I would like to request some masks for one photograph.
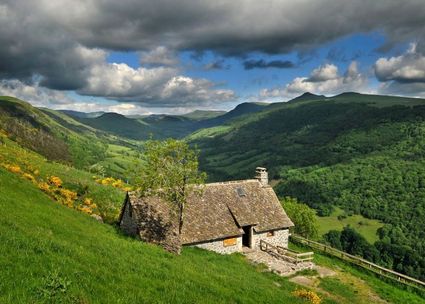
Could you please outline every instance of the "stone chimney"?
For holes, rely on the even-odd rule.
[[[268,186],[268,176],[267,169],[262,167],[257,167],[256,169],[256,173],[255,178],[258,179],[263,186]]]

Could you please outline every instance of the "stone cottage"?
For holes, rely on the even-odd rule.
[[[173,252],[179,252],[181,245],[195,246],[221,253],[230,253],[243,251],[243,247],[252,248],[258,248],[262,239],[273,245],[277,245],[287,248],[289,234],[288,230],[293,224],[282,207],[273,189],[268,183],[268,175],[265,168],[257,167],[256,172],[256,179],[211,183],[204,185],[201,194],[194,193],[188,197],[184,212],[184,220],[181,234],[178,233],[178,217],[167,202],[157,197],[141,197],[133,192],[128,194],[123,205],[119,220],[120,227],[127,234],[137,236],[143,240],[161,245],[166,249]]]

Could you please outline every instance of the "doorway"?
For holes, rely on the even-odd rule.
[[[245,227],[242,227],[244,233],[242,237],[242,245],[245,247],[252,248],[252,226],[243,226]]]

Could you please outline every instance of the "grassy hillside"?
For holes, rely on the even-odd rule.
[[[195,303],[305,303],[290,294],[296,287],[285,279],[269,274],[259,272],[245,262],[241,256],[222,256],[197,249],[185,249],[183,256],[175,256],[164,251],[158,247],[144,244],[139,241],[122,236],[111,226],[99,223],[87,216],[54,203],[46,196],[33,188],[29,182],[17,178],[0,168],[0,183],[2,191],[0,198],[0,245],[0,303],[7,303]]]
[[[78,123],[69,118],[59,117],[55,120],[49,114],[53,111],[48,111],[44,112],[23,101],[10,97],[0,97],[0,128],[7,132],[11,138],[20,144],[45,156],[49,159],[70,163],[80,168],[95,163],[104,157],[106,150],[106,146],[104,142],[97,137],[94,130]]]
[[[125,192],[116,187],[111,186],[112,182],[106,181],[102,184],[102,178],[94,176],[94,174],[60,163],[50,161],[38,154],[30,150],[21,147],[15,142],[0,133],[0,168],[7,168],[17,176],[24,177],[32,182],[34,188],[41,189],[50,193],[50,196],[73,208],[81,208],[85,206],[84,202],[87,198],[97,206],[91,211],[101,216],[106,221],[112,223],[117,219],[120,210],[121,204],[125,196]],[[51,189],[45,189],[50,177],[57,177],[63,182],[60,188],[49,185]],[[66,195],[75,195],[66,200]],[[118,186],[124,189],[124,184]],[[73,193],[65,192],[69,190]]]
[[[194,248],[185,248],[181,256],[172,255],[157,247],[121,235],[114,227],[99,223],[86,215],[60,205],[50,200],[48,196],[37,190],[30,182],[0,168],[0,185],[2,192],[0,199],[0,255],[0,303],[201,303],[307,303],[291,294],[295,290],[301,288],[288,280],[273,274],[263,272],[247,263],[241,255],[224,256]],[[377,280],[365,273],[361,274],[363,280],[357,279],[350,274],[355,269],[346,266],[335,279],[323,279],[317,292],[325,300],[321,303],[363,303],[381,297],[394,303],[423,303],[419,297]]]
[[[386,224],[379,232],[376,247],[380,254],[376,261],[386,266],[425,280],[425,243],[422,225],[425,215],[425,179],[425,100],[406,98],[345,93],[331,98],[308,95],[288,103],[274,104],[268,109],[234,121],[224,127],[201,130],[188,138],[191,142],[198,145],[202,153],[200,164],[212,180],[238,179],[252,177],[256,165],[270,168],[270,177],[278,183],[275,187],[279,195],[295,197],[316,209],[321,216],[329,216],[337,205],[349,213],[359,214],[367,218],[380,220]]]

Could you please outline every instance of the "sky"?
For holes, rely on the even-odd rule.
[[[198,0],[73,0],[0,0],[0,95],[13,96],[27,101],[36,106],[89,112],[104,111],[126,114],[146,114],[157,113],[180,114],[196,110],[229,110],[243,102],[283,102],[307,92],[329,96],[351,91],[363,93],[408,96],[425,98],[425,0],[227,0],[202,1]]]

